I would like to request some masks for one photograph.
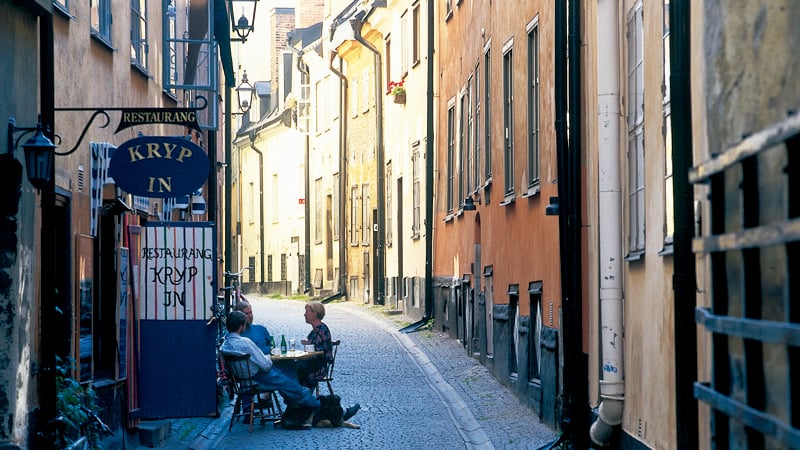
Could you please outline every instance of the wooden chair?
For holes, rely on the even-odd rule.
[[[334,367],[336,358],[341,340],[337,340],[332,342],[332,349],[333,357],[331,361],[327,364],[325,376],[323,378],[319,379],[316,388],[316,393],[318,397],[320,394],[320,383],[325,382],[327,385],[330,395],[333,395],[334,393],[331,382],[333,381]]]
[[[236,398],[233,412],[229,426],[229,432],[237,418],[244,417],[249,423],[249,431],[252,432],[254,419],[259,419],[261,423],[270,422],[274,423],[280,420],[283,411],[275,390],[268,389],[251,378],[260,370],[250,363],[250,354],[242,354],[223,353],[225,368],[231,380]],[[247,401],[249,397],[249,413],[244,410],[243,400]]]

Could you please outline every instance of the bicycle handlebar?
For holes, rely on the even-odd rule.
[[[229,277],[236,278],[241,277],[245,270],[249,270],[251,268],[248,266],[242,268],[239,272],[231,272],[227,271],[223,272],[224,276]]]

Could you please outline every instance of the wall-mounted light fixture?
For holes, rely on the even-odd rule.
[[[556,196],[549,198],[549,204],[545,208],[545,215],[551,216],[555,216],[559,215],[559,198]]]
[[[240,111],[244,114],[248,112],[250,109],[254,100],[255,94],[255,88],[249,83],[245,69],[242,76],[242,81],[236,89],[239,106]]]
[[[238,35],[239,39],[231,38],[234,41],[246,42],[249,35],[253,30],[256,10],[258,0],[228,0],[228,8],[231,24],[232,31]],[[241,11],[241,15],[237,20],[236,15],[236,10]]]
[[[8,123],[8,137],[7,150],[8,154],[13,155],[21,139],[29,133],[34,132],[34,135],[22,144],[26,165],[27,176],[31,184],[38,190],[40,190],[51,181],[51,177],[53,172],[55,151],[56,145],[42,133],[44,129],[41,122],[41,117],[40,115],[36,127],[17,127],[15,119],[10,117]],[[17,133],[22,133],[15,140],[13,135]]]
[[[465,211],[475,211],[476,207],[473,199],[472,196],[467,196],[465,199],[463,207],[464,212]]]

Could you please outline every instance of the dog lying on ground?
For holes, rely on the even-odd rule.
[[[318,397],[320,404],[320,410],[315,414],[312,422],[314,427],[324,428],[343,427],[357,429],[361,426],[343,420],[344,409],[341,405],[341,398],[337,395],[323,395]],[[279,423],[282,429],[300,430],[309,427],[306,421],[313,411],[309,408],[305,407],[287,407],[284,412]]]

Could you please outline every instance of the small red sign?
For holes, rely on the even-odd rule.
[[[305,203],[305,199],[303,198],[299,198],[298,201],[299,204],[303,205]]]

